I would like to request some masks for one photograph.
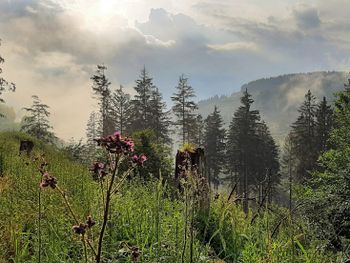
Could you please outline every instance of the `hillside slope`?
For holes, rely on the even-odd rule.
[[[229,96],[218,96],[205,100],[199,102],[199,111],[204,117],[213,111],[215,105],[217,105],[221,112],[225,123],[228,126],[235,110],[239,107],[240,103],[241,92],[246,89],[251,93],[255,101],[253,105],[254,108],[260,110],[261,115],[270,128],[272,134],[280,143],[290,129],[290,125],[294,122],[297,116],[297,110],[304,99],[305,93],[310,89],[319,101],[325,95],[329,101],[333,101],[334,97],[334,93],[343,89],[345,83],[347,82],[348,74],[344,72],[314,72],[308,73],[292,74],[256,80],[242,86],[240,92],[236,92]]]

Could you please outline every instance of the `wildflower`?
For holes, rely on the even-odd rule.
[[[134,142],[130,139],[126,137],[122,137],[120,133],[121,132],[116,132],[112,135],[93,140],[97,142],[98,146],[99,146],[106,148],[110,153],[114,153],[121,154],[119,153],[128,154],[134,151]]]
[[[93,174],[94,179],[103,179],[107,174],[106,170],[105,172],[106,166],[104,163],[99,162],[95,162],[89,170],[93,173]]]
[[[141,253],[139,250],[139,248],[135,246],[132,246],[131,249],[131,254],[132,262],[139,262],[140,257]]]
[[[57,179],[53,176],[52,176],[47,172],[45,172],[42,176],[42,180],[40,184],[40,187],[43,188],[50,186],[52,189],[56,188],[57,183]]]
[[[96,224],[96,223],[92,218],[90,215],[87,217],[86,224],[86,225],[89,229],[90,228]]]
[[[148,159],[147,158],[146,156],[142,154],[143,155],[137,156],[139,155],[134,155],[132,159],[133,162],[141,166],[143,166],[144,162]]]
[[[81,223],[78,225],[74,225],[72,228],[72,229],[74,232],[74,233],[83,235],[84,234],[85,234],[87,226],[86,224]]]

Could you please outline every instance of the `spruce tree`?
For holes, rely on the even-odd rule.
[[[99,123],[101,134],[103,137],[114,132],[113,121],[111,115],[111,91],[109,87],[111,83],[107,78],[105,74],[107,67],[103,65],[97,65],[97,69],[95,74],[90,78],[93,82],[92,88],[95,96],[98,101],[99,109],[99,114],[100,118]]]
[[[153,82],[153,80],[148,74],[145,67],[141,71],[140,77],[136,81],[136,86],[134,87],[136,94],[131,102],[131,117],[130,128],[131,132],[133,132],[151,128],[150,125],[152,120],[151,107],[151,102],[152,94],[155,89]]]
[[[226,151],[227,169],[230,174],[229,179],[237,185],[239,195],[243,200],[243,207],[245,212],[248,212],[248,192],[254,189],[262,194],[267,194],[271,200],[273,186],[277,184],[279,180],[278,148],[270,133],[266,124],[260,121],[260,115],[258,110],[250,109],[254,101],[246,89],[241,99],[242,104],[235,112],[229,127]]]
[[[298,159],[297,169],[296,174],[296,181],[300,183],[303,182],[309,178],[308,174],[316,165],[316,161],[318,157],[317,145],[316,136],[316,108],[317,110],[316,100],[309,90],[306,94],[304,101],[298,110],[300,114],[297,119],[292,125],[292,135],[295,153]]]
[[[193,117],[194,118],[189,119],[189,124],[190,122],[188,134],[189,134],[188,140],[189,142],[190,143],[197,147],[203,147],[204,145],[204,131],[205,123],[201,114],[198,114]]]
[[[150,114],[151,118],[150,123],[150,127],[154,132],[158,143],[160,142],[167,143],[171,143],[170,132],[170,126],[171,122],[170,118],[169,113],[166,108],[166,104],[163,100],[162,96],[157,87],[152,91],[152,93],[150,101],[150,110],[151,108]]]
[[[94,141],[94,139],[98,138],[101,134],[101,130],[100,132],[98,123],[99,117],[97,113],[96,112],[92,112],[89,117],[89,119],[87,123],[86,134],[87,140],[87,144],[91,146],[95,146],[96,144]]]
[[[182,74],[179,79],[178,85],[176,87],[176,91],[171,98],[174,103],[172,109],[177,119],[175,123],[179,128],[179,133],[182,138],[182,144],[184,144],[191,141],[191,129],[196,120],[196,116],[195,111],[198,107],[196,103],[192,99],[195,98],[195,94],[194,90],[188,83],[188,78],[184,77]]]
[[[224,123],[219,111],[215,105],[213,112],[205,119],[204,140],[204,145],[206,156],[207,166],[207,170],[209,174],[209,178],[211,183],[213,183],[214,189],[217,190],[220,182],[219,174],[222,172],[225,162],[225,136],[226,132],[223,127]]]
[[[248,186],[255,183],[253,169],[256,165],[256,146],[258,141],[258,137],[256,132],[257,124],[260,120],[260,116],[258,110],[252,110],[251,106],[254,101],[251,96],[246,89],[241,98],[241,105],[235,112],[229,127],[226,156],[228,164],[228,171],[232,174],[231,180],[234,180],[238,185],[238,194],[243,197],[243,207],[245,212],[248,212]]]
[[[294,140],[291,133],[289,133],[285,139],[284,142],[281,161],[282,174],[286,181],[288,186],[287,186],[289,194],[289,208],[290,212],[292,211],[293,199],[293,185],[294,181],[293,179],[296,173],[296,163],[297,157],[295,154],[294,144]]]
[[[330,132],[333,124],[333,111],[331,107],[327,102],[326,97],[323,97],[323,100],[317,105],[316,112],[316,132],[317,148],[318,154],[322,153],[329,149],[330,147],[328,140],[329,141]]]
[[[112,98],[112,105],[113,107],[112,112],[112,116],[114,124],[114,129],[120,131],[122,135],[123,134],[128,134],[127,128],[129,127],[130,115],[130,107],[131,109],[130,100],[130,95],[125,93],[123,90],[123,86],[121,85],[120,84],[120,88],[115,91],[114,92]]]
[[[350,240],[350,226],[349,222],[350,214],[350,205],[349,201],[350,191],[350,79],[348,84],[345,85],[345,90],[337,94],[333,119],[334,124],[330,134],[330,138],[331,148],[322,154],[319,159],[319,164],[322,169],[318,169],[318,171],[313,171],[313,175],[307,183],[305,190],[307,194],[303,196],[303,201],[306,205],[303,210],[309,220],[316,229],[315,233],[319,239],[326,240],[327,248],[336,251],[343,251],[343,253],[347,253]]]
[[[50,115],[49,106],[41,102],[37,95],[32,95],[33,101],[32,106],[25,109],[29,115],[24,117],[21,126],[21,130],[37,138],[46,142],[54,142],[55,136],[51,130],[52,128],[50,124],[48,119]]]

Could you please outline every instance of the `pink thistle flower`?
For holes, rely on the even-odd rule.
[[[89,215],[87,218],[86,222],[86,226],[89,228],[90,228],[96,224],[96,222],[91,218],[93,217]]]
[[[74,233],[83,235],[84,234],[85,234],[87,226],[88,225],[84,224],[80,223],[79,225],[74,225],[72,228],[72,229],[74,232]]]

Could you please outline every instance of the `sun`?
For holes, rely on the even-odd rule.
[[[98,10],[103,16],[103,14],[108,15],[116,6],[116,2],[118,1],[112,0],[98,0],[98,4],[97,2],[98,8],[100,10]]]

